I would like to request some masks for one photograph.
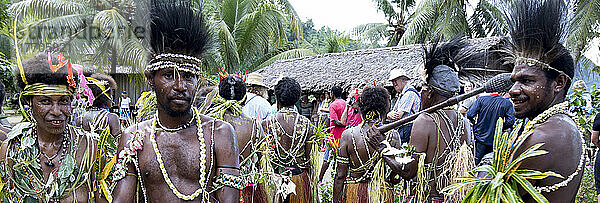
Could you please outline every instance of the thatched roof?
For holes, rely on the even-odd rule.
[[[257,71],[264,77],[265,83],[272,88],[279,77],[285,76],[295,78],[301,85],[303,90],[309,92],[324,92],[328,90],[334,85],[340,85],[346,90],[371,84],[375,81],[378,86],[386,83],[391,70],[395,68],[405,69],[414,78],[420,78],[422,73],[422,67],[424,51],[424,45],[418,44],[375,49],[370,49],[319,55],[278,61]],[[485,79],[501,72],[507,72],[511,70],[497,62],[500,57],[496,50],[502,43],[501,38],[479,38],[469,40],[470,45],[467,49],[471,56],[462,66],[465,71],[460,74],[462,80],[468,80],[479,83]]]

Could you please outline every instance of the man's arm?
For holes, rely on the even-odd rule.
[[[473,124],[475,124],[475,119],[474,121],[475,116],[479,113],[480,107],[480,100],[479,97],[469,109],[466,116],[470,121]]]
[[[338,161],[336,169],[336,174],[334,179],[333,198],[333,203],[340,203],[344,200],[344,196],[343,192],[344,184],[347,174],[348,163],[342,163]],[[338,156],[343,157],[342,159],[350,159],[347,148],[348,144],[348,137],[352,135],[348,131],[344,131],[340,140],[339,148],[339,152]]]
[[[127,203],[135,201],[136,197],[135,197],[137,185],[137,172],[133,163],[127,163],[127,169],[126,174],[124,178],[118,181],[113,193],[113,202],[120,203],[118,202],[123,202]],[[120,139],[118,147],[116,152],[120,152],[127,146],[127,142],[132,138],[135,126],[129,127]]]
[[[415,120],[412,128],[411,133],[409,144],[415,147],[417,153],[426,153],[427,149],[429,136],[433,133],[435,128],[432,126],[433,120],[428,116],[422,114]],[[396,161],[394,156],[383,156],[384,161],[388,164],[393,171],[397,173],[401,176],[406,179],[411,179],[417,175],[418,155],[413,155],[413,161],[405,165]],[[376,135],[371,135],[373,133],[378,133],[381,135],[377,135],[379,137],[386,137],[381,134],[374,128],[371,128],[369,132],[369,140]],[[385,146],[379,145],[375,148],[381,153],[383,150]],[[377,140],[382,139],[378,138]]]
[[[117,137],[122,133],[121,127],[118,116],[117,115],[113,113],[109,113],[108,116],[109,125],[110,131],[112,136],[116,138]]]
[[[217,122],[214,137],[219,139],[212,140],[215,142],[215,162],[218,170],[217,171],[216,178],[223,174],[227,174],[240,177],[239,164],[239,154],[237,138],[231,125],[225,122]],[[225,185],[224,187],[216,191],[216,197],[219,202],[238,203],[239,201],[240,190]]]
[[[599,147],[599,135],[600,131],[592,131],[592,133],[591,140],[593,144],[597,147]]]

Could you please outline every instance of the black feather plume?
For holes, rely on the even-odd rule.
[[[532,58],[548,64],[553,67],[564,72],[573,78],[574,61],[568,51],[561,43],[567,38],[568,18],[567,14],[568,10],[567,3],[563,0],[516,0],[513,4],[509,5],[509,9],[505,14],[506,21],[509,25],[509,30],[510,36],[509,40],[510,44],[508,52],[512,56],[509,62],[513,62],[517,57]]]
[[[165,53],[181,54],[200,58],[203,53],[207,50],[210,39],[208,28],[202,14],[202,10],[195,10],[191,2],[184,0],[151,0],[150,11],[150,44],[153,56]]]
[[[441,43],[437,39],[429,48],[425,48],[425,63],[424,67],[425,69],[426,79],[428,79],[428,76],[432,73],[434,68],[439,65],[446,65],[454,68],[458,72],[456,64],[456,57],[460,50],[466,47],[468,44],[466,37],[462,35],[458,35],[453,38],[449,42]]]

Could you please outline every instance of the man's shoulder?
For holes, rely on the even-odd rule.
[[[580,134],[577,125],[573,119],[569,116],[564,114],[556,114],[558,115],[551,116],[546,122],[533,126],[531,139],[542,141],[556,142],[560,142],[564,139],[568,139],[579,138]]]
[[[137,123],[128,127],[123,131],[123,135],[125,136],[137,133],[145,133],[150,131],[152,126],[152,119],[148,119],[139,123]]]

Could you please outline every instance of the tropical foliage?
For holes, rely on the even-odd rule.
[[[137,25],[134,14],[136,7],[136,2],[132,0],[116,1],[111,0],[103,1],[81,0],[24,0],[13,3],[8,9],[17,22],[13,28],[17,30],[17,36],[11,35],[18,40],[16,44],[25,52],[34,53],[47,51],[54,52],[63,52],[75,62],[105,66],[111,66],[113,73],[117,65],[126,65],[141,69],[144,65],[143,50],[142,39],[138,35],[143,34],[143,28]]]
[[[510,133],[502,133],[503,119],[500,117],[496,124],[496,129],[493,144],[493,157],[492,164],[480,166],[469,172],[470,176],[456,179],[462,182],[448,186],[441,191],[449,196],[466,185],[474,184],[472,189],[468,192],[466,197],[462,202],[523,202],[518,192],[520,188],[527,192],[536,202],[549,202],[540,192],[539,193],[529,181],[543,179],[550,176],[562,178],[561,175],[550,171],[546,172],[541,172],[532,170],[518,169],[523,160],[533,157],[543,155],[549,152],[539,149],[544,143],[537,144],[529,148],[519,155],[515,156],[517,151],[523,143],[531,134],[527,133],[519,135],[519,130],[514,130]],[[478,177],[478,173],[487,173],[484,178]],[[522,121],[513,129],[521,129]]]
[[[209,65],[221,66],[228,71],[236,71],[242,69],[247,69],[251,71],[267,65],[278,59],[292,58],[310,55],[315,53],[308,49],[301,49],[288,41],[286,35],[286,28],[290,28],[295,38],[302,39],[302,26],[298,16],[290,3],[286,0],[212,0],[204,2],[204,9],[206,16],[209,20],[211,29],[214,31],[215,41],[218,48],[212,52],[213,57],[206,57]]]

